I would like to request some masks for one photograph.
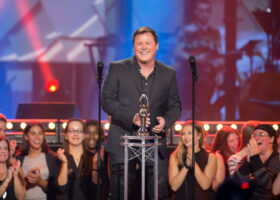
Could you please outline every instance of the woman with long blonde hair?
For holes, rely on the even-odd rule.
[[[216,173],[216,159],[215,155],[206,151],[203,147],[204,136],[204,132],[201,125],[197,123],[194,124],[194,152],[195,158],[194,171],[192,168],[192,126],[191,122],[186,122],[188,123],[184,124],[182,130],[180,134],[180,138],[179,143],[175,151],[171,154],[169,162],[169,183],[173,191],[175,191],[175,199],[196,199],[203,200],[210,199],[214,198],[211,191],[211,187],[214,177]],[[193,183],[195,188],[195,194],[192,193],[192,187]]]

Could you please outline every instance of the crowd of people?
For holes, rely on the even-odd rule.
[[[2,114],[0,118],[0,169],[0,199],[26,199],[30,200],[61,199],[67,200],[124,199],[124,147],[120,145],[122,135],[136,135],[139,128],[145,125],[151,136],[159,135],[158,164],[158,189],[157,194],[159,200],[176,199],[199,200],[212,199],[277,199],[280,192],[280,164],[276,131],[269,125],[248,122],[242,129],[240,135],[238,131],[229,127],[224,127],[216,133],[211,149],[207,149],[205,145],[205,134],[202,124],[196,122],[194,126],[188,121],[183,125],[178,146],[172,154],[168,156],[166,131],[173,125],[181,114],[182,106],[176,75],[176,70],[162,63],[155,58],[159,45],[158,37],[155,31],[148,27],[140,27],[133,35],[134,57],[111,63],[102,90],[102,108],[110,117],[110,128],[105,142],[104,132],[98,129],[98,121],[92,120],[70,119],[64,131],[64,139],[63,146],[54,152],[49,148],[45,135],[44,127],[39,122],[29,123],[23,131],[21,144],[17,147],[16,141],[8,141],[5,134],[7,120]],[[140,199],[142,194],[138,189],[137,174],[141,165],[138,157],[133,157],[128,164],[128,199]],[[154,184],[154,162],[146,163],[145,173],[146,177],[145,199],[155,199]],[[147,96],[148,113],[139,112],[139,98],[144,92]],[[168,193],[168,184],[174,193]],[[103,133],[98,141],[99,131]],[[194,128],[194,139],[192,132]]]
[[[235,129],[225,126],[216,133],[210,149],[205,149],[205,133],[201,122],[194,122],[194,150],[195,164],[192,163],[192,124],[190,120],[183,124],[179,137],[179,142],[176,148],[169,158],[168,174],[165,174],[172,192],[169,199],[278,199],[280,192],[280,165],[277,140],[278,136],[276,131],[270,125],[261,124],[256,121],[249,121],[243,125],[240,133]],[[0,127],[1,131],[0,140],[0,199],[97,199],[97,188],[98,176],[100,179],[101,199],[109,199],[110,185],[108,155],[104,146],[106,142],[103,128],[101,132],[101,146],[100,150],[101,166],[97,164],[98,120],[88,120],[72,119],[68,120],[65,130],[63,147],[55,152],[49,148],[45,135],[44,126],[40,123],[35,121],[28,124],[23,131],[21,144],[16,146],[14,141],[9,141],[5,135],[6,119],[1,113],[0,118]]]

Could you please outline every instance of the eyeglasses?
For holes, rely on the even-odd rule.
[[[71,129],[68,131],[66,132],[72,135],[76,133],[79,134],[83,134],[83,131],[80,129]]]
[[[262,137],[261,138],[269,136],[270,135],[265,134],[264,132],[259,132],[261,133],[255,133],[251,135],[255,138],[258,137]]]

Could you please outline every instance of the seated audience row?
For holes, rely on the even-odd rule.
[[[169,162],[169,183],[172,189],[175,193],[174,199],[249,199],[277,199],[280,192],[280,165],[277,140],[277,132],[269,125],[261,124],[259,125],[255,122],[249,122],[242,127],[242,132],[241,136],[242,144],[242,148],[239,152],[239,132],[229,127],[224,127],[216,133],[212,146],[211,153],[206,152],[203,146],[203,140],[204,132],[200,123],[195,123],[194,128],[194,151],[195,162],[193,166],[192,161],[192,125],[190,121],[184,124],[180,136],[179,143],[175,151],[171,154]],[[230,191],[231,197],[228,196],[229,192],[225,189],[229,183],[239,186],[243,191],[236,190],[236,193]],[[226,190],[228,194],[225,194]]]
[[[244,124],[241,130],[241,134],[235,129],[225,126],[216,133],[209,153],[204,147],[205,135],[202,123],[194,122],[194,145],[192,139],[192,124],[189,120],[183,126],[180,136],[178,146],[170,156],[169,161],[168,179],[171,188],[174,192],[172,199],[235,199],[277,199],[280,192],[280,164],[276,131],[269,125],[262,124],[252,121]],[[61,199],[78,200],[97,199],[98,189],[97,184],[100,183],[102,199],[108,199],[109,184],[107,155],[104,149],[104,133],[101,129],[101,143],[98,143],[98,122],[94,120],[83,121],[79,119],[69,119],[64,134],[63,148],[58,148],[56,153],[50,150],[46,139],[43,125],[37,122],[29,123],[23,131],[21,147],[15,152],[17,142],[13,141],[9,142],[5,135],[6,118],[0,115],[0,199]],[[100,144],[100,162],[98,162],[98,144]],[[235,191],[228,188],[233,186]]]

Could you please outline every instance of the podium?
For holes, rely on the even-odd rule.
[[[121,145],[124,146],[124,200],[128,200],[128,162],[133,159],[138,158],[140,159],[141,163],[141,182],[142,180],[141,187],[141,200],[145,200],[145,163],[148,162],[154,162],[154,199],[157,200],[158,198],[158,147],[161,143],[158,142],[159,137],[157,136],[130,136],[124,135],[126,136],[121,136],[121,139],[124,139],[124,142],[121,142]],[[131,156],[128,155],[129,150],[132,152]]]

